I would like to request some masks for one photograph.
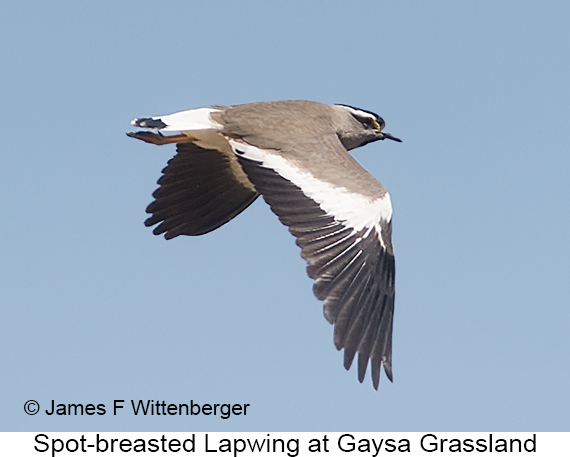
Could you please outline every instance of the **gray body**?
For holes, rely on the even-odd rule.
[[[220,115],[223,126],[222,134],[241,138],[248,143],[264,149],[274,149],[301,168],[310,170],[315,177],[358,193],[375,197],[382,196],[386,191],[383,185],[358,164],[346,151],[362,145],[362,125],[349,112],[334,105],[329,105],[308,101],[285,101],[281,102],[265,102],[227,107]]]

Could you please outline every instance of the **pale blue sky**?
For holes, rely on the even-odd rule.
[[[0,305],[1,431],[125,431],[134,430],[211,431],[419,431],[432,430],[569,431],[570,400],[570,182],[569,134],[570,108],[570,3],[563,1],[435,1],[291,1],[190,1],[4,2],[0,7],[0,124],[3,129],[0,162]],[[403,144],[379,142],[355,151],[356,158],[388,187],[392,197],[397,271],[393,385],[383,375],[379,393],[342,368],[342,354],[333,349],[332,328],[325,322],[294,240],[261,199],[228,225],[206,236],[165,241],[143,226],[144,210],[173,147],[154,147],[125,137],[131,118],[205,106],[282,99],[304,99],[353,105],[379,113]],[[109,412],[114,399],[149,399],[180,403],[251,403],[246,417],[136,417],[131,414],[75,417],[26,416],[22,405],[31,398],[41,403],[105,403]]]

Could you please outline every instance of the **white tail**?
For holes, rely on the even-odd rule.
[[[197,109],[184,111],[162,116],[157,116],[150,118],[136,118],[130,123],[134,126],[144,128],[149,128],[157,130],[170,131],[216,130],[219,130],[223,127],[218,123],[212,120],[211,113],[220,111],[213,108],[201,108]]]

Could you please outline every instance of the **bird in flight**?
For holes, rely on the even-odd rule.
[[[358,379],[362,383],[370,361],[373,387],[378,390],[381,367],[392,382],[392,334],[395,286],[395,266],[391,235],[392,210],[390,197],[384,186],[357,163],[347,151],[378,140],[402,141],[384,130],[385,121],[375,113],[346,105],[331,105],[299,100],[290,100],[193,109],[168,115],[134,119],[131,124],[144,130],[128,133],[128,136],[156,145],[176,143],[177,153],[162,171],[153,200],[146,210],[150,215],[144,225],[155,226],[153,233],[170,239],[180,235],[202,235],[218,228],[239,214],[261,195],[281,221],[293,235],[307,264],[308,276],[314,280],[313,292],[324,304],[324,316],[334,327],[334,343],[338,350],[344,349],[344,366],[348,370],[358,352]]]

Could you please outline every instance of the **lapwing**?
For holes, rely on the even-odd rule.
[[[392,382],[392,336],[395,289],[395,265],[391,234],[392,208],[388,191],[350,155],[347,151],[378,140],[402,141],[384,130],[385,121],[375,113],[346,105],[329,105],[310,101],[290,100],[193,109],[168,115],[134,119],[131,125],[144,129],[127,135],[157,145],[176,143],[177,153],[162,171],[153,200],[146,210],[150,215],[144,225],[155,226],[153,233],[170,239],[180,235],[202,235],[222,226],[243,211],[260,195],[294,236],[307,265],[308,276],[314,280],[313,294],[324,303],[324,316],[334,327],[334,344],[338,350],[344,349],[344,366],[348,370],[358,352],[358,379],[362,383],[370,360],[373,387],[378,390],[381,367]]]

